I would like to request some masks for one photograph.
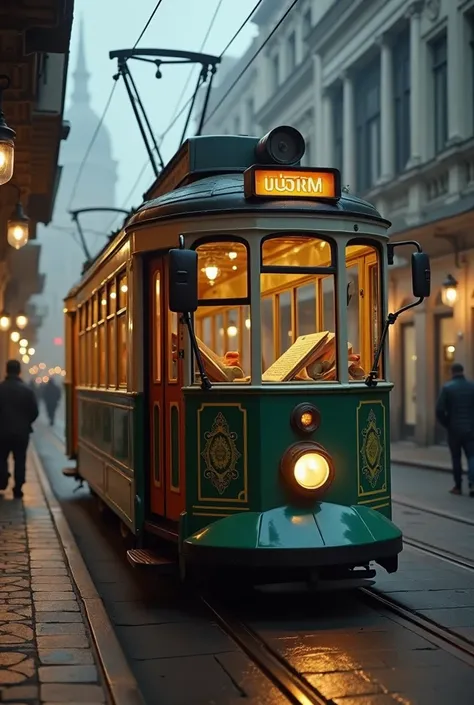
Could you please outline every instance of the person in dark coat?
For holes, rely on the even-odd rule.
[[[55,416],[62,392],[51,377],[43,388],[42,398],[45,404],[51,427],[54,425]]]
[[[15,498],[23,497],[22,487],[25,481],[26,467],[26,457],[28,445],[33,423],[38,416],[39,411],[35,393],[20,379],[21,366],[17,360],[9,360],[6,366],[6,379],[0,383],[0,491],[6,490],[9,478],[8,465],[8,458],[11,452],[14,458],[14,469],[15,485],[13,493]]]
[[[461,457],[463,449],[468,463],[468,477],[471,497],[474,497],[474,382],[465,378],[463,365],[455,363],[451,366],[452,379],[443,386],[436,405],[436,416],[438,421],[447,430],[448,443],[451,455],[454,480],[455,485],[450,492],[457,495],[462,494],[462,464]]]

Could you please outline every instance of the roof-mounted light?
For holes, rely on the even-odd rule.
[[[274,129],[267,133],[258,143],[255,149],[258,164],[295,165],[300,161],[305,152],[305,140],[299,131],[290,126],[282,126]]]

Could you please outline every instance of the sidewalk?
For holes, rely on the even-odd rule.
[[[108,620],[92,583],[84,594],[75,572],[87,569],[79,564],[82,559],[59,506],[55,500],[34,450],[29,451],[24,500],[13,500],[11,484],[0,500],[0,617],[0,701],[19,705],[60,704],[70,703],[96,705],[111,701],[103,673],[107,673],[107,680],[112,696],[117,685],[113,666],[110,670],[102,657],[101,645],[107,644],[116,667],[122,669],[123,679],[127,680],[128,666],[120,660]],[[103,623],[94,628],[85,597],[96,603],[96,611]],[[137,703],[130,691],[131,698],[112,697],[115,703]],[[87,573],[81,581],[86,585],[91,576]],[[92,645],[90,628],[94,631],[95,649]],[[70,559],[75,555],[75,565]]]
[[[452,472],[449,450],[447,446],[418,446],[411,442],[402,441],[391,444],[391,463],[396,464],[426,468],[448,472]]]

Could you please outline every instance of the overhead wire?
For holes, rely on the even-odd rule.
[[[114,76],[114,82],[105,106],[98,123],[95,129],[80,165],[74,182],[69,201],[67,210],[70,210],[86,163],[90,153],[94,145],[100,130],[103,124],[111,103],[117,84],[117,80]],[[141,31],[132,49],[135,49],[147,30],[156,13],[163,1],[164,0],[158,0],[144,27]]]
[[[205,125],[217,111],[236,85],[252,64],[270,40],[275,33],[285,20],[289,14],[299,1],[300,0],[293,0],[293,1],[262,44],[258,48],[251,58],[230,86],[204,122]]]
[[[187,80],[176,105],[175,111],[167,127],[158,137],[160,145],[179,119],[190,105],[193,99],[192,95],[177,113],[178,107],[184,96],[189,85],[192,75],[194,69],[191,69]],[[258,0],[253,8],[239,27],[221,52],[218,58],[222,59],[225,54],[238,36],[245,27],[263,0]],[[220,0],[214,12],[199,51],[202,52],[209,37],[223,1],[224,0]],[[143,175],[149,162],[148,156],[135,181],[121,207],[124,208],[133,194]],[[108,227],[112,227],[117,218],[115,216]]]

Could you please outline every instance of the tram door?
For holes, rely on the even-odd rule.
[[[148,293],[150,322],[148,378],[149,382],[150,446],[150,470],[149,474],[150,490],[150,508],[152,513],[177,521],[185,506],[183,460],[184,422],[181,396],[183,365],[177,351],[182,348],[182,343],[178,339],[178,330],[177,315],[169,312],[167,301],[167,259],[159,258],[150,262],[148,283],[149,289]]]

